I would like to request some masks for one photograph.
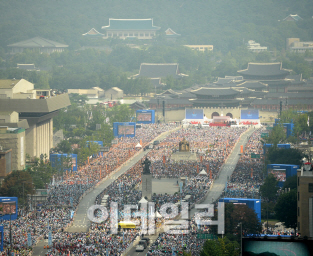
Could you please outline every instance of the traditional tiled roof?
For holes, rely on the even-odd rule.
[[[95,37],[100,36],[104,36],[104,34],[99,33],[96,29],[92,28],[92,29],[87,32],[87,33],[81,35],[86,36],[90,36]]]
[[[309,93],[302,92],[302,93],[289,92],[285,93],[274,92],[270,92],[265,95],[265,98],[270,99],[286,98],[290,99],[288,98],[312,98],[313,100],[313,95],[312,95]]]
[[[137,76],[152,78],[160,78],[170,76],[176,77],[179,74],[178,69],[178,64],[176,63],[157,64],[147,63],[142,63],[140,67],[139,75]]]
[[[136,101],[137,102],[132,103],[130,106],[130,108],[135,109],[146,109],[146,107],[144,103]]]
[[[297,14],[293,15],[292,14],[288,15],[285,19],[284,17],[283,21],[295,21],[304,20]]]
[[[281,100],[282,99],[256,99],[250,104],[253,105],[279,105]],[[313,105],[313,99],[308,99],[304,101],[301,99],[288,99],[288,105]]]
[[[281,76],[285,76],[289,75],[291,71],[286,69],[281,68],[283,67],[281,62],[277,63],[248,63],[248,68],[244,70],[237,71],[240,75],[247,76],[245,75],[252,76],[262,77]]]
[[[239,87],[244,87],[250,89],[265,89],[269,86],[267,84],[257,81],[246,81],[237,85]]]
[[[159,30],[160,28],[161,27],[153,26],[153,19],[116,19],[110,18],[109,21],[109,25],[107,26],[103,26],[102,29],[109,30]]]
[[[164,95],[173,95],[177,96],[181,94],[182,93],[175,92],[174,90],[170,89],[169,89],[157,95],[161,95],[159,96]]]
[[[166,31],[165,29],[165,35],[168,37],[177,37],[182,35],[178,34],[170,28],[169,27]]]
[[[205,95],[220,96],[237,95],[241,93],[237,90],[230,88],[206,88],[202,87],[202,88],[195,90],[194,90],[190,92],[196,95]]]
[[[50,40],[39,37],[34,37],[34,38],[23,41],[16,43],[8,45],[8,47],[13,47],[30,48],[65,48],[69,46],[64,44],[63,44]]]

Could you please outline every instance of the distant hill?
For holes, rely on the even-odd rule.
[[[88,32],[92,27],[102,32],[101,27],[107,25],[110,18],[153,18],[155,26],[161,26],[161,33],[169,27],[182,36],[178,44],[213,44],[215,50],[226,52],[249,40],[255,40],[271,50],[275,49],[282,50],[285,46],[285,38],[290,37],[300,37],[302,41],[307,40],[313,40],[313,5],[311,0],[282,0],[278,1],[272,0],[251,0],[247,1],[239,0],[224,0],[220,1],[212,0],[97,0],[88,1],[81,0],[12,0],[8,1],[0,1],[0,32],[1,36],[0,47],[4,48],[9,44],[39,36],[62,43],[68,44],[75,49],[86,44],[82,34]],[[298,14],[304,20],[296,22],[281,22],[288,14]]]

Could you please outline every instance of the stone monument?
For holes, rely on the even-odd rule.
[[[151,161],[146,157],[144,161],[142,162],[143,170],[141,177],[142,181],[142,196],[148,200],[149,201],[151,201],[152,193],[152,174],[150,173],[150,169]]]

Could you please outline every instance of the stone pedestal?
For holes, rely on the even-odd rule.
[[[151,201],[152,195],[152,174],[142,174],[142,196],[148,200],[149,201]]]

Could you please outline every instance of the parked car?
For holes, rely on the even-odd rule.
[[[147,243],[148,246],[150,243],[150,238],[146,237],[144,237],[140,240],[145,240]]]
[[[140,240],[139,243],[139,245],[143,245],[144,247],[145,250],[147,246],[147,241],[145,240]]]
[[[145,248],[144,247],[142,244],[138,244],[136,247],[136,251],[142,251],[140,252],[144,251]]]

